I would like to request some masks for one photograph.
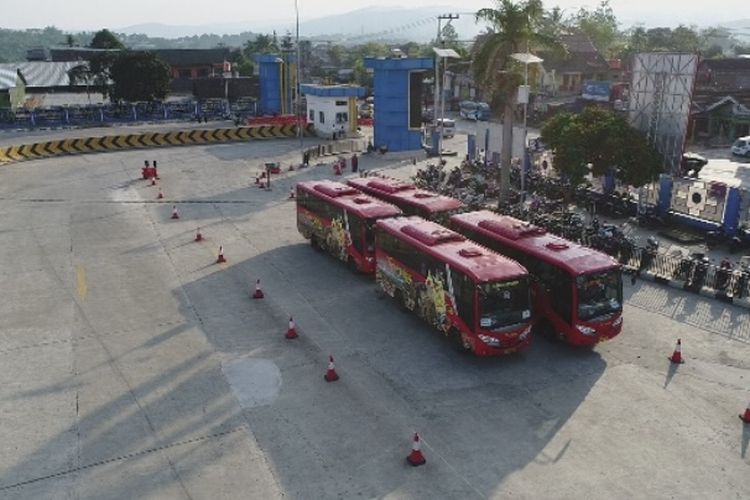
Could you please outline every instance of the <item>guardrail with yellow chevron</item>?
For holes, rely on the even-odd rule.
[[[6,148],[0,148],[0,163],[8,163],[57,156],[125,150],[139,148],[166,147],[224,142],[293,137],[297,135],[297,124],[287,124],[285,125],[265,125],[245,127],[214,129],[203,129],[106,136],[62,139],[36,143],[11,146]],[[305,130],[306,136],[312,132],[312,126],[308,125]]]

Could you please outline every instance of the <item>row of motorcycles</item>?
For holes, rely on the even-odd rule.
[[[628,193],[596,194],[584,186],[576,188],[573,194],[576,204],[593,210],[591,221],[587,224],[579,213],[568,211],[564,199],[572,193],[563,180],[546,178],[533,174],[528,174],[526,188],[528,193],[532,193],[526,203],[519,203],[520,199],[512,197],[497,206],[496,211],[531,223],[559,236],[591,247],[614,257],[623,265],[635,267],[634,279],[646,270],[658,269],[657,275],[671,275],[671,279],[683,281],[685,289],[697,293],[705,286],[725,295],[741,298],[747,296],[750,283],[750,264],[744,263],[736,268],[727,258],[717,266],[713,265],[705,254],[699,253],[676,257],[659,254],[659,241],[651,236],[641,248],[635,239],[628,234],[627,225],[601,223],[595,213],[618,217],[632,217],[639,225],[655,229],[665,227],[667,223],[654,207],[644,207],[640,212]],[[469,209],[480,208],[496,194],[493,171],[496,167],[479,162],[466,162],[446,173],[444,163],[431,165],[417,172],[415,183],[421,187],[462,199]],[[728,240],[719,233],[706,232],[706,244],[710,248],[727,243],[731,252],[742,250],[750,239],[750,231],[741,228],[737,237]],[[520,171],[516,169],[510,172],[516,182]]]
[[[750,266],[743,262],[736,270],[730,260],[725,258],[718,266],[712,265],[708,257],[702,253],[696,252],[681,259],[672,276],[675,280],[684,280],[684,289],[697,293],[705,286],[725,295],[731,295],[736,298],[741,298],[747,295],[750,278]]]

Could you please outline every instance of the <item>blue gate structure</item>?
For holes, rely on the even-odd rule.
[[[422,94],[425,72],[433,68],[433,58],[365,58],[365,67],[374,70],[374,92],[375,96],[374,117],[374,147],[390,151],[410,151],[422,148]]]

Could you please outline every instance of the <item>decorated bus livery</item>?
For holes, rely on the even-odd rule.
[[[352,240],[345,214],[341,217],[334,218],[329,226],[325,226],[317,217],[307,212],[301,212],[302,216],[300,219],[304,228],[302,232],[304,237],[309,239],[314,236],[323,244],[325,249],[342,261],[347,262],[349,254],[348,251],[352,244]]]
[[[422,318],[439,330],[447,333],[451,325],[447,314],[454,314],[454,309],[450,306],[451,302],[442,277],[429,271],[424,282],[414,280],[411,273],[389,256],[384,259],[380,259],[377,264],[376,281],[385,292],[392,297],[396,296],[397,291],[401,294],[404,305],[407,309],[414,311]]]
[[[325,236],[325,240],[329,251],[340,260],[346,262],[348,259],[348,250],[352,243],[351,235],[348,226],[348,221],[345,213],[343,218],[337,217],[333,219],[331,225],[327,229]]]

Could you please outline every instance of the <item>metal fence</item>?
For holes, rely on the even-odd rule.
[[[224,99],[206,99],[204,100],[192,100],[163,102],[159,101],[100,105],[47,107],[30,110],[0,110],[0,129],[23,129],[50,128],[74,126],[93,126],[105,124],[185,120],[194,120],[199,118],[205,120],[227,119],[238,110],[229,109]],[[242,109],[243,116],[248,116],[250,110]]]

